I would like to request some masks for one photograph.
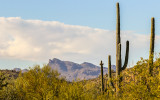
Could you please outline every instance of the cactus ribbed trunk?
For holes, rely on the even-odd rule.
[[[121,66],[120,63],[121,57],[120,59],[121,55],[121,43],[119,43],[118,46],[118,53],[117,58],[118,66],[116,66],[116,79],[117,77],[116,85],[116,92],[117,96],[119,96],[120,86],[120,85],[122,78],[120,74],[121,70]]]
[[[150,44],[149,58],[148,66],[149,68],[149,75],[152,76],[153,65],[154,51],[154,46],[155,34],[155,30],[154,17],[152,17],[151,20],[151,31]]]
[[[101,90],[103,94],[104,92],[104,85],[103,72],[103,62],[101,60],[100,64],[101,68]]]
[[[116,6],[117,8],[117,18],[116,31],[116,76],[117,80],[116,85],[116,91],[118,96],[119,87],[121,86],[119,86],[120,84],[119,85],[120,81],[119,83],[120,79],[119,81],[120,71],[121,66],[120,61],[119,48],[118,44],[119,46],[120,40],[120,15],[119,4],[118,2]]]
[[[111,79],[112,78],[111,73],[111,56],[109,54],[108,59],[108,79]]]
[[[111,68],[111,56],[109,54],[108,59],[108,81],[109,85],[113,90],[114,88],[114,86],[112,81]]]
[[[117,5],[117,18],[116,31],[116,75],[117,77],[120,73],[120,69],[121,65],[120,67],[120,61],[118,60],[120,56],[119,55],[119,50],[118,46],[120,42],[120,16],[119,7],[119,3],[117,3],[116,7]]]
[[[120,35],[120,11],[119,4],[118,2],[116,6],[117,8],[117,16],[116,31],[116,80],[117,78],[116,85],[116,95],[119,96],[121,82],[122,80],[122,75],[121,74],[122,70],[123,70],[127,67],[129,54],[129,41],[126,41],[126,50],[125,61],[123,66],[122,68],[121,61],[121,42],[120,38],[121,40]]]

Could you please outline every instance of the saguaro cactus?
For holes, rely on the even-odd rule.
[[[108,59],[108,81],[109,85],[113,90],[114,88],[114,86],[112,81],[111,68],[111,56],[109,54]]]
[[[120,75],[123,69],[124,70],[127,66],[128,62],[129,50],[129,41],[126,41],[126,50],[125,61],[123,67],[121,65],[121,47],[120,32],[120,13],[119,4],[118,2],[116,6],[117,8],[117,17],[116,32],[116,79],[117,77],[116,86],[116,93],[118,97],[120,86],[120,82],[121,84],[122,79],[121,75]]]
[[[150,45],[149,58],[148,66],[149,68],[149,75],[153,76],[152,75],[153,65],[154,51],[154,46],[155,34],[155,30],[154,17],[152,17],[151,20],[151,32],[150,41]]]
[[[101,68],[101,87],[102,85],[101,90],[103,93],[104,91],[104,85],[103,72],[103,62],[101,60],[100,64]]]

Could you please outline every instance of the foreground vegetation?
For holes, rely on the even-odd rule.
[[[160,100],[160,58],[156,58],[155,62],[153,61],[154,57],[154,48],[155,32],[154,18],[151,18],[151,31],[150,44],[149,61],[142,58],[137,63],[134,67],[126,69],[128,63],[129,55],[129,41],[126,41],[126,54],[124,63],[123,67],[122,64],[121,53],[120,22],[119,3],[117,3],[117,19],[116,40],[116,73],[111,70],[111,55],[108,56],[108,69],[109,67],[108,75],[103,76],[103,62],[100,63],[101,67],[101,76],[95,79],[89,80],[78,81],[68,82],[65,78],[61,77],[59,73],[53,70],[46,64],[42,69],[38,65],[32,68],[28,72],[22,73],[20,72],[16,79],[15,78],[16,75],[8,75],[8,73],[0,72],[0,99],[5,100],[108,100],[112,100],[116,99],[123,100],[127,100],[129,99],[136,100],[140,99],[145,100],[155,99]]]
[[[8,76],[8,74],[3,74],[3,72],[1,72],[0,85],[0,99],[5,100],[90,100],[117,99],[115,91],[111,88],[109,87],[107,75],[104,76],[104,85],[105,91],[103,94],[101,91],[101,79],[100,77],[95,79],[79,81],[69,82],[66,81],[65,78],[60,77],[60,75],[57,71],[51,70],[49,66],[46,65],[42,68],[36,66],[32,68],[27,72],[22,74],[23,73],[19,73],[19,76],[15,79]],[[141,59],[133,68],[129,68],[122,72],[123,76],[123,80],[120,88],[121,88],[120,94],[122,94],[118,98],[123,100],[130,99],[160,99],[160,72],[159,74],[160,68],[159,70],[160,62],[160,58],[157,58],[153,66],[153,77],[150,77],[148,73],[148,60]],[[115,74],[114,72],[112,75],[114,85],[116,81]]]

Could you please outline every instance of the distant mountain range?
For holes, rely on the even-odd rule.
[[[13,70],[17,72],[21,72],[20,71],[23,73],[28,71],[28,69],[15,68]]]
[[[77,79],[81,80],[86,79],[86,80],[94,78],[97,78],[100,74],[101,70],[100,67],[90,63],[86,62],[82,63],[83,64],[79,64],[69,61],[62,61],[56,58],[52,59],[53,60],[49,59],[49,63],[48,64],[51,68],[52,69],[57,70],[61,75],[61,76],[65,77],[68,81],[76,80]],[[104,73],[105,75],[108,71],[108,68],[104,67]],[[114,65],[112,65],[112,69],[115,71],[116,70],[116,66]]]

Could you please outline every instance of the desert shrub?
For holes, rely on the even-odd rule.
[[[158,99],[159,97],[159,89],[158,89],[160,81],[159,78],[159,72],[160,70],[158,69],[159,67],[159,61],[156,61],[153,66],[154,66],[153,73],[154,73],[152,77],[147,73],[149,73],[148,70],[148,60],[146,60],[142,58],[141,60],[137,62],[137,63],[134,67],[129,70],[127,74],[124,74],[124,77],[130,76],[130,79],[126,80],[123,81],[122,86],[122,92],[121,94],[122,98],[129,99]]]
[[[56,96],[57,97],[58,97],[60,85],[65,81],[64,79],[60,79],[59,77],[59,73],[56,71],[50,69],[50,67],[46,66],[44,66],[41,70],[40,66],[34,66],[36,67],[32,68],[27,72],[23,74],[20,73],[18,78],[11,84],[9,84],[9,86],[4,89],[5,93],[3,94],[5,98],[10,99],[18,99],[32,100],[48,99],[46,100],[51,99]]]
[[[111,88],[108,87],[108,82],[105,82],[105,90],[106,90],[103,94],[100,89],[101,85],[100,78],[98,78],[90,80],[77,81],[69,82],[67,81],[62,77],[60,75],[57,71],[51,69],[48,65],[44,65],[44,67],[40,68],[41,67],[37,65],[29,70],[28,72],[24,73],[20,73],[17,79],[11,80],[10,81],[7,86],[3,87],[4,88],[0,90],[1,94],[1,99],[8,100],[117,100],[117,98],[115,95],[115,91]],[[153,69],[153,76],[148,75],[148,60],[146,60],[142,58],[135,66],[124,71],[123,72],[123,80],[121,86],[121,90],[119,100],[126,100],[130,99],[134,100],[141,99],[147,100],[145,99],[160,99],[160,72],[159,74],[160,68],[160,58],[156,58],[156,61],[154,62]],[[113,73],[113,83],[115,84],[116,79],[115,78],[115,73]],[[105,76],[105,81],[107,81],[107,76]]]

